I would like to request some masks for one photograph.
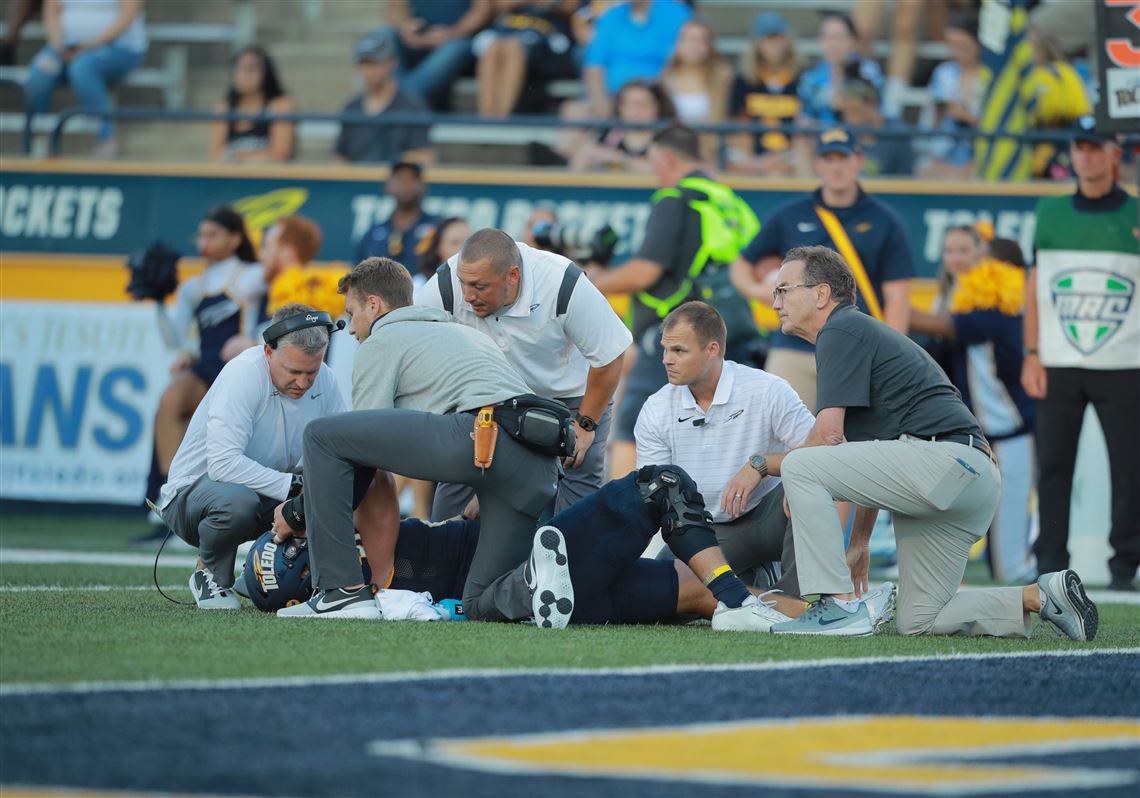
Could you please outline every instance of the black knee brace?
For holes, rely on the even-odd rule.
[[[650,508],[660,526],[663,539],[675,556],[686,563],[699,552],[717,545],[717,540],[711,526],[712,521],[696,484],[684,470],[676,466],[646,466],[639,471],[637,481],[643,500]]]

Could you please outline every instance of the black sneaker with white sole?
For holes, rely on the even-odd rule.
[[[565,540],[560,530],[552,526],[543,526],[536,531],[532,551],[525,574],[527,584],[532,594],[532,607],[535,624],[542,628],[564,629],[568,624],[574,608],[574,591],[570,576]]]
[[[1080,576],[1073,570],[1066,570],[1042,575],[1037,581],[1041,598],[1040,617],[1074,640],[1091,641],[1095,638],[1099,621],[1099,615],[1096,605],[1087,597]]]
[[[223,610],[237,610],[241,608],[240,600],[231,589],[219,586],[213,573],[209,569],[202,568],[194,570],[189,581],[189,586],[198,609]]]
[[[379,606],[372,593],[370,584],[353,590],[348,590],[341,588],[317,592],[308,601],[281,609],[276,612],[278,617],[330,618],[381,620],[382,616]]]

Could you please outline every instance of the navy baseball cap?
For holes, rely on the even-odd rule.
[[[816,152],[818,156],[835,152],[852,155],[862,151],[855,137],[846,129],[842,127],[824,129],[818,136]]]
[[[1112,137],[1096,131],[1096,121],[1095,116],[1088,114],[1080,117],[1075,121],[1072,127],[1072,139],[1073,143],[1084,142],[1088,142],[1100,145],[1113,141]]]
[[[400,160],[392,164],[390,172],[392,175],[401,170],[410,170],[418,177],[423,177],[423,166],[419,162],[408,160]]]
[[[357,42],[355,49],[355,57],[357,61],[383,61],[397,58],[397,42],[391,29],[383,28],[364,35]]]
[[[770,36],[781,35],[785,36],[789,35],[790,28],[784,17],[776,12],[770,11],[759,14],[755,17],[751,26],[751,35],[755,38],[764,38]]]

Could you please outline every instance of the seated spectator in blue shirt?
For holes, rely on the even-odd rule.
[[[944,39],[952,57],[935,67],[928,86],[934,106],[935,127],[951,132],[969,130],[976,128],[991,71],[982,64],[977,17],[961,14],[952,17],[945,30]],[[947,137],[935,137],[928,142],[930,162],[919,171],[923,177],[942,178],[948,177],[967,178],[973,173],[974,148],[972,140]]]
[[[342,111],[347,114],[378,116],[388,112],[426,111],[427,107],[421,99],[405,90],[396,79],[397,51],[396,37],[393,32],[383,29],[361,37],[356,47],[357,70],[364,84],[364,92],[347,103]],[[345,121],[341,127],[335,149],[339,161],[371,163],[398,161],[404,158],[426,163],[434,159],[429,147],[427,126],[418,125],[376,126]]]
[[[881,110],[881,99],[878,92],[872,84],[862,78],[855,77],[844,80],[839,89],[839,108],[844,124],[854,128],[888,130],[904,132],[908,130],[908,126],[896,120],[884,120]],[[868,177],[889,176],[909,176],[913,175],[915,158],[910,136],[880,137],[870,133],[861,133],[858,138],[865,158],[862,173]]]
[[[883,85],[883,74],[877,62],[862,57],[857,50],[857,33],[851,19],[845,15],[837,13],[827,13],[822,17],[819,32],[819,42],[822,58],[820,62],[803,73],[799,81],[798,90],[803,103],[803,112],[809,121],[817,122],[822,127],[830,127],[838,122],[836,89],[845,78],[850,75],[849,66],[854,64],[856,74],[871,83],[880,92]]]
[[[373,227],[357,243],[354,262],[358,263],[370,257],[385,257],[401,263],[413,276],[418,272],[420,260],[430,245],[432,234],[439,221],[438,217],[424,212],[423,201],[427,188],[420,163],[402,161],[393,165],[391,173],[385,186],[385,194],[395,199],[395,207],[389,218]]]
[[[629,0],[607,10],[596,22],[594,34],[585,54],[583,73],[591,115],[599,119],[611,114],[611,100],[622,86],[634,79],[655,79],[660,76],[672,52],[681,27],[693,15],[689,7],[678,0]]]
[[[472,37],[490,22],[494,12],[491,0],[388,0],[386,18],[389,25],[398,32],[400,85],[410,93],[417,94],[436,110],[448,110],[451,84],[474,62],[471,47]]]
[[[577,65],[573,57],[570,30],[570,18],[578,8],[581,0],[495,0],[495,8],[500,13],[494,24],[476,36],[472,43],[472,50],[477,59],[476,72],[478,83],[477,109],[480,115],[490,117],[506,117],[514,111],[529,78],[540,82],[577,76]]]
[[[753,122],[772,127],[794,123],[803,108],[797,90],[797,83],[801,70],[788,23],[776,12],[766,12],[757,16],[752,22],[750,46],[742,53],[740,72],[735,78],[731,90],[728,115],[736,121]],[[793,172],[792,143],[788,135],[776,131],[759,134],[736,134],[729,137],[727,159],[729,171],[775,175],[789,175]]]

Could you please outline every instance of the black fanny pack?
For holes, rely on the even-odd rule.
[[[503,431],[528,448],[539,453],[561,457],[573,456],[576,449],[575,423],[570,410],[561,402],[529,394],[515,397],[494,407],[494,419]]]

